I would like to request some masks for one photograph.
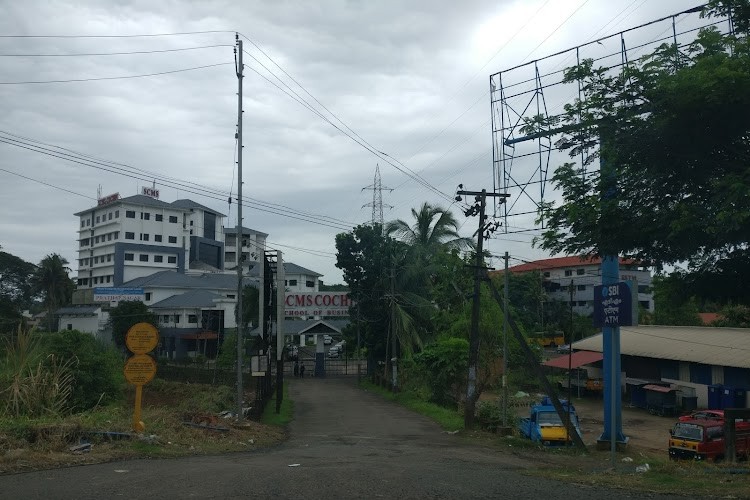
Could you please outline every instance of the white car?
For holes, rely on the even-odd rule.
[[[566,354],[570,352],[571,351],[571,347],[570,344],[566,344],[557,347],[557,353],[564,354]]]
[[[333,339],[332,338],[330,335],[323,335],[324,343],[325,345],[329,345],[331,344]]]

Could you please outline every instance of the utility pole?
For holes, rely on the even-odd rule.
[[[277,254],[276,287],[277,289],[277,305],[276,332],[277,336],[276,343],[276,385],[277,389],[276,396],[276,413],[279,414],[283,397],[283,373],[284,369],[283,356],[283,352],[285,344],[284,333],[285,307],[285,275],[282,252],[278,249]]]
[[[508,367],[507,358],[508,354],[507,341],[508,318],[509,274],[508,266],[509,262],[509,254],[506,250],[504,254],[504,305],[503,310],[504,314],[503,333],[503,374],[502,378],[503,396],[503,427],[508,428],[507,418],[508,408],[508,394],[507,371]]]
[[[392,369],[392,390],[394,393],[398,391],[397,346],[398,344],[396,336],[395,321],[395,270],[393,254],[393,250],[392,249],[391,258],[390,289],[391,301],[391,329],[391,360],[390,358]]]
[[[477,373],[480,343],[479,332],[480,297],[483,263],[483,243],[486,226],[485,222],[486,196],[506,198],[509,194],[490,193],[489,196],[485,188],[480,192],[459,190],[457,200],[460,200],[460,195],[475,196],[476,204],[466,211],[466,216],[479,214],[479,224],[477,234],[477,241],[474,285],[469,348],[469,361],[467,391],[464,420],[465,427],[470,428],[473,424],[477,396],[476,389]]]
[[[243,65],[243,42],[236,33],[236,42],[235,53],[237,57],[236,73],[238,80],[238,106],[237,129],[238,186],[237,221],[237,250],[236,254],[238,283],[237,288],[237,403],[237,420],[241,421],[243,417],[243,350],[243,301],[243,265],[242,256],[243,242],[242,219],[242,164],[243,152],[242,127]]]

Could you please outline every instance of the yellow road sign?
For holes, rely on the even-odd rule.
[[[126,345],[129,350],[135,354],[145,354],[152,351],[157,345],[159,340],[159,336],[158,331],[155,326],[145,322],[141,322],[132,326],[128,331],[126,335]]]
[[[152,357],[145,354],[136,354],[128,359],[125,364],[124,373],[126,379],[131,385],[140,386],[146,384],[154,378],[157,369],[156,364]]]

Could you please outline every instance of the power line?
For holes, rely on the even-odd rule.
[[[66,192],[95,201],[96,198],[79,193],[59,186],[55,185],[36,179],[2,168],[0,168],[0,171],[23,178],[30,181],[34,182],[56,189]]]
[[[98,38],[138,38],[170,36],[182,36],[204,34],[231,33],[235,33],[235,30],[206,30],[202,31],[175,32],[167,33],[136,34],[116,35],[34,35],[0,35],[0,38],[46,38],[69,39]]]
[[[193,47],[135,51],[110,52],[94,53],[14,53],[0,53],[0,57],[71,57],[94,56],[134,55],[162,53],[188,51],[212,48],[225,47],[234,47],[234,45],[226,44],[217,44],[215,45],[209,45]]]
[[[77,159],[68,157],[42,150],[32,145],[25,145],[12,142],[4,138],[0,137],[0,143],[4,143],[39,153],[65,160],[85,166],[132,178],[146,182],[151,182],[154,177],[135,173],[118,170],[113,167],[101,166],[87,160]],[[340,230],[349,230],[353,226],[346,224],[337,224],[333,222],[320,219],[310,215],[291,213],[282,209],[247,201],[249,202],[243,202],[243,207],[252,208],[256,210],[316,224],[329,227]],[[216,200],[225,201],[226,197],[217,195],[206,189],[192,188],[189,186],[176,186],[173,181],[168,181],[160,180],[160,182],[168,187],[173,187],[184,191],[193,194]]]
[[[251,70],[263,78],[289,97],[319,117],[351,140],[381,160],[392,166],[421,185],[447,201],[451,201],[452,197],[433,186],[398,160],[383,152],[378,150],[362,139],[351,134],[334,123],[326,116],[314,107],[297,93],[290,88],[292,94],[250,66],[246,66]],[[256,61],[274,76],[266,66],[261,63],[245,50],[244,52]],[[289,88],[287,84],[282,81],[285,86]]]
[[[208,188],[202,185],[176,178],[158,174],[129,165],[106,160],[65,148],[8,132],[0,130],[0,140],[5,139],[11,141],[6,143],[18,146],[22,144],[32,147],[32,151],[45,154],[50,153],[59,153],[62,160],[70,157],[87,162],[85,165],[93,168],[106,167],[101,169],[114,173],[133,177],[137,179],[146,181],[157,180],[162,183],[170,183],[173,188],[186,190],[195,194],[195,190],[210,194],[213,199],[224,199],[228,194],[231,198],[231,192],[222,191],[214,188]],[[323,215],[305,212],[283,205],[252,198],[246,198],[250,202],[263,206],[293,213],[301,216],[322,219],[349,227],[353,227],[354,223]],[[125,168],[124,173],[115,171],[109,169],[113,168],[117,170],[120,166]],[[3,138],[2,134],[17,138],[13,139]],[[44,148],[30,143],[42,144],[50,148]],[[146,180],[137,176],[146,176]],[[58,149],[66,152],[54,151]],[[219,195],[223,198],[214,198]]]
[[[150,77],[198,70],[233,64],[234,63],[226,62],[188,68],[159,72],[145,74],[127,75],[108,77],[100,77],[73,79],[57,80],[35,80],[8,82],[0,82],[0,85],[44,84],[59,83],[74,83],[94,81],[101,81],[127,79]]]

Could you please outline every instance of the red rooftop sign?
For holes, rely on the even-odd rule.
[[[285,317],[331,316],[349,316],[349,309],[354,303],[349,297],[347,292],[287,292],[285,300]]]
[[[98,206],[101,206],[109,204],[116,201],[120,199],[120,197],[119,193],[115,193],[98,199]]]

